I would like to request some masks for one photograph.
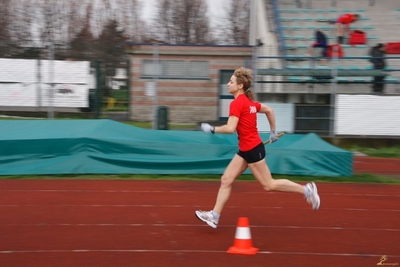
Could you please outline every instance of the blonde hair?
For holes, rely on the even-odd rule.
[[[241,67],[235,70],[233,75],[237,78],[236,79],[237,84],[241,84],[243,85],[243,89],[245,94],[250,100],[254,101],[255,99],[255,95],[253,91],[250,88],[252,84],[253,75],[252,74],[252,70],[247,68]]]

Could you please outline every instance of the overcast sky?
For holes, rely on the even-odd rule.
[[[219,17],[221,17],[223,13],[223,10],[230,4],[230,0],[207,0],[208,5],[211,19]],[[160,0],[141,0],[143,5],[143,14],[142,18],[145,20],[152,18],[154,10],[155,4]]]

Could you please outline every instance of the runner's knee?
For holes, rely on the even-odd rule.
[[[235,177],[231,177],[225,174],[223,174],[221,178],[221,186],[224,187],[228,187],[232,185],[235,179],[233,178]]]
[[[262,185],[264,190],[268,191],[272,191],[275,190],[275,185],[274,180],[271,180],[271,181],[263,183]]]

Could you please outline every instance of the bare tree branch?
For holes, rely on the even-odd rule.
[[[156,7],[157,9],[157,16],[152,25],[155,30],[153,33],[155,38],[166,43],[179,44],[204,44],[211,43],[209,20],[207,16],[207,2],[204,0],[161,0]]]
[[[6,47],[13,48],[13,54],[19,54],[24,50],[31,48],[42,48],[47,47],[50,43],[56,44],[56,51],[66,53],[68,49],[72,49],[71,42],[74,42],[74,47],[89,48],[93,39],[99,38],[106,27],[115,22],[118,30],[124,33],[127,40],[138,42],[142,41],[145,36],[146,30],[145,31],[146,24],[140,19],[141,9],[141,4],[140,0],[17,0],[0,0],[0,22],[2,22],[2,28],[0,28],[0,47],[2,52],[6,53]],[[84,41],[88,44],[83,45]]]
[[[248,44],[248,40],[250,23],[250,5],[248,0],[231,0],[231,3],[224,16],[217,23],[217,35],[220,43],[239,45]]]

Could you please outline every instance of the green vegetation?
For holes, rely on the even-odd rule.
[[[129,92],[126,90],[111,90],[111,94],[110,98],[104,98],[103,105],[104,112],[105,111],[128,111],[129,107]]]
[[[113,98],[115,98],[117,100],[122,100],[126,101],[128,100],[128,96],[129,92],[126,90],[112,90],[111,93]]]
[[[23,175],[17,176],[0,176],[0,179],[44,179],[53,180],[57,179],[80,180],[170,180],[203,181],[214,181],[218,182],[220,178],[220,175],[140,175],[124,174],[114,175],[93,174],[89,175],[51,175],[27,176]],[[326,177],[298,176],[278,175],[274,175],[274,179],[288,179],[297,182],[306,182],[310,181],[336,183],[370,183],[393,184],[400,184],[400,179],[397,179],[383,176],[366,174],[358,174],[351,177]],[[239,177],[237,181],[256,181],[253,176],[249,174],[246,174]]]
[[[0,120],[21,120],[21,118],[9,117],[0,117]],[[28,118],[26,119],[30,119],[32,118]]]
[[[363,147],[357,146],[353,146],[348,148],[342,148],[353,152],[359,152],[367,155],[371,157],[393,158],[400,158],[400,146],[387,147],[373,148]]]

